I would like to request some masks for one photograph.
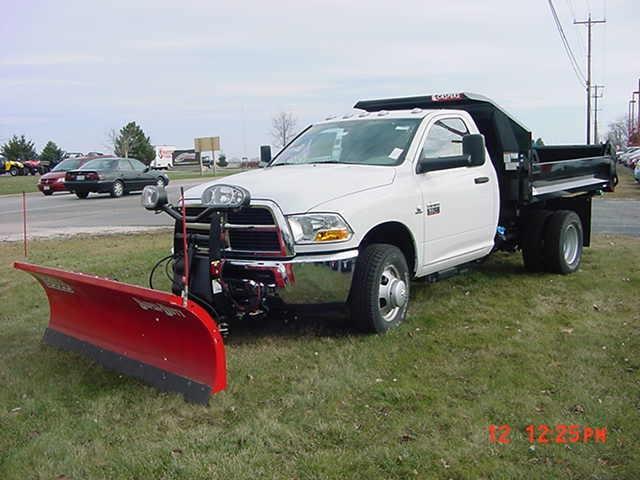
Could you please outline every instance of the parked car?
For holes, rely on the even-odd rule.
[[[640,147],[639,147],[631,146],[633,147],[628,147],[619,157],[619,161],[624,165],[629,167],[631,159],[640,152]]]
[[[80,168],[66,172],[64,181],[67,189],[75,193],[77,197],[83,199],[88,197],[89,193],[108,193],[113,197],[119,197],[127,193],[141,190],[148,185],[166,186],[169,182],[167,175],[156,170],[151,169],[138,160],[129,158],[97,158],[87,162]]]
[[[67,171],[78,169],[87,162],[93,159],[95,157],[80,157],[78,158],[69,158],[59,163],[48,173],[41,176],[37,185],[38,189],[45,195],[48,196],[56,192],[69,191],[65,184],[65,176]]]
[[[634,177],[637,182],[640,183],[640,162],[638,162],[635,167],[634,172]]]
[[[637,150],[636,150],[628,156],[626,158],[626,165],[633,170],[638,163],[640,159],[640,149],[639,149]]]
[[[11,176],[24,175],[25,169],[23,162],[9,160],[4,157],[0,157],[0,174],[4,174],[7,173],[11,175]]]

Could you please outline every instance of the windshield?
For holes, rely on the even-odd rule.
[[[76,169],[80,167],[82,163],[82,161],[77,159],[68,159],[63,161],[57,165],[51,170],[54,171],[60,171],[62,172]]]
[[[86,162],[81,168],[81,170],[111,170],[117,167],[118,159],[96,159]]]
[[[414,136],[421,119],[372,119],[318,124],[311,127],[296,139],[273,160],[272,166],[292,164],[327,163],[336,163],[389,166],[398,165],[404,160],[407,150]]]

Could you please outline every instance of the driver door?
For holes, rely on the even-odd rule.
[[[484,165],[458,167],[418,174],[418,181],[423,203],[424,219],[423,254],[426,270],[432,272],[443,270],[482,257],[492,249],[497,221],[495,200],[496,184],[496,174],[490,161],[485,160]],[[432,122],[424,138],[420,154],[425,160],[447,157],[463,156],[462,137],[471,133],[463,118],[449,114],[444,116],[436,117]]]

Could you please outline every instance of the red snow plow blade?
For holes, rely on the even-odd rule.
[[[181,298],[175,295],[80,273],[76,273],[15,261],[14,267],[32,274],[47,292],[50,308],[50,321],[44,335],[44,343],[83,354],[108,368],[139,379],[163,391],[175,391],[183,394],[186,400],[206,404],[210,394],[226,388],[226,370],[224,346],[216,323],[202,307],[190,300],[184,308]]]

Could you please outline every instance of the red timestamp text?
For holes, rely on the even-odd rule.
[[[595,443],[606,443],[607,435],[607,431],[606,427],[592,427],[573,424],[569,425],[560,424],[553,426],[542,424],[535,425],[530,423],[524,429],[528,442],[532,444],[554,444]],[[511,426],[507,424],[501,425],[495,425],[489,425],[489,443],[506,444],[511,443],[511,436],[512,430]]]

